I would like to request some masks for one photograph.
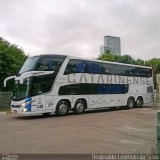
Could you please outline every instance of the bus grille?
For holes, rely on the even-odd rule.
[[[11,105],[12,108],[20,108],[22,106],[18,105]]]

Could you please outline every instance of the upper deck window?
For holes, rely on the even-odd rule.
[[[20,68],[19,74],[21,74],[25,72],[33,70],[34,67],[38,58],[38,56],[34,57],[32,57],[27,59],[24,63],[21,69]]]
[[[66,57],[67,56],[59,56],[53,55],[55,56],[37,56],[29,58],[26,60],[19,72],[19,76],[20,75],[26,72],[31,71],[53,71],[58,72],[59,69],[63,62]]]
[[[82,60],[70,60],[65,70],[64,74],[68,74],[79,73],[84,73],[85,71],[85,62]]]
[[[149,68],[142,67],[136,66],[132,66],[120,64],[116,64],[106,63],[97,62],[82,60],[75,59],[71,59],[68,63],[64,73],[66,76],[66,74],[83,73],[98,74],[115,75],[123,76],[140,77],[152,77],[152,70]]]
[[[63,59],[60,57],[44,57],[40,58],[40,59],[36,65],[36,66],[35,70],[38,71],[53,71],[57,72],[62,64],[64,60],[64,57]]]

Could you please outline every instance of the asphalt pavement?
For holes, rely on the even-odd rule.
[[[127,110],[118,109],[116,110],[108,110],[110,109],[102,110],[86,111],[84,114],[80,115],[69,114],[68,116],[59,117],[52,115],[46,117],[42,115],[32,116],[23,116],[15,114],[0,115],[0,153],[35,154],[78,154],[109,153],[124,153],[131,154],[138,153],[136,154],[149,153],[155,153],[156,149],[156,119],[157,109],[154,107],[145,107],[143,108],[138,108]]]

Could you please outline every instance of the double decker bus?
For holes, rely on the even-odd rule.
[[[90,60],[62,55],[41,55],[37,56],[34,56],[27,59],[22,66],[17,75],[9,77],[4,80],[4,86],[6,86],[7,81],[14,78],[14,87],[11,99],[11,111],[15,113],[24,114],[46,114],[55,113],[62,116],[67,115],[69,111],[79,114],[83,113],[86,109],[93,109],[111,107],[128,107],[126,108],[141,107],[143,105],[152,101],[153,87],[152,71],[150,67],[111,62],[96,60]]]

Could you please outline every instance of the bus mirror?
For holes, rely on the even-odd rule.
[[[6,87],[6,84],[8,80],[13,79],[17,76],[14,76],[16,75],[8,77],[4,80],[4,87]]]

